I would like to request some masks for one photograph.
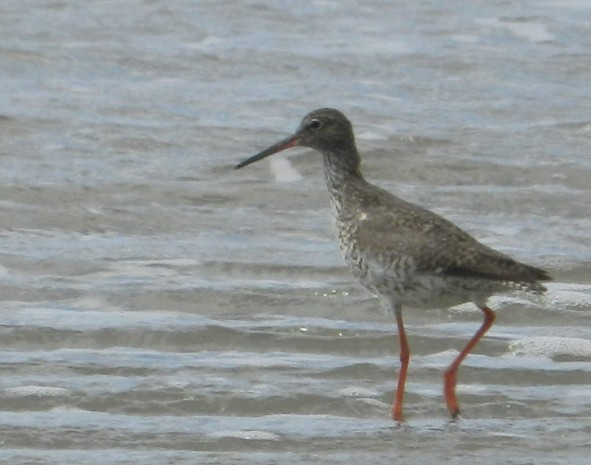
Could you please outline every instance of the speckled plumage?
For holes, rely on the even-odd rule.
[[[443,307],[473,301],[485,314],[485,321],[479,330],[445,373],[444,394],[452,417],[458,416],[459,409],[455,395],[456,373],[462,361],[493,323],[495,315],[486,305],[486,300],[495,293],[512,290],[523,290],[539,294],[547,289],[539,282],[551,279],[545,271],[519,262],[484,245],[446,219],[419,206],[409,203],[366,181],[360,173],[360,157],[356,147],[352,125],[340,111],[333,109],[319,109],[306,115],[295,134],[237,165],[240,168],[279,151],[295,146],[303,146],[315,149],[321,153],[340,249],[350,269],[363,285],[381,299],[386,310],[396,316],[400,334],[401,356],[402,363],[393,414],[395,420],[402,421],[402,399],[409,355],[402,319],[402,307]]]
[[[340,249],[353,273],[367,289],[400,305],[408,304],[414,307],[427,307],[458,304],[469,300],[483,304],[490,295],[504,290],[523,289],[538,293],[545,291],[545,287],[537,281],[549,278],[542,270],[521,263],[480,243],[450,222],[430,211],[404,201],[368,183],[361,177],[352,176],[345,184],[335,187],[327,177]]]

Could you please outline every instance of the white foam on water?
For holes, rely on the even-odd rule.
[[[35,385],[27,385],[10,388],[3,390],[4,395],[13,397],[34,396],[45,397],[68,396],[73,392],[69,389],[59,387]]]
[[[301,180],[304,177],[296,170],[288,159],[284,157],[275,157],[270,160],[270,166],[273,173],[277,182],[292,182]]]
[[[591,285],[564,283],[549,283],[547,286],[549,291],[544,297],[546,305],[559,309],[562,308],[567,307],[572,310],[587,310],[591,311]]]
[[[340,394],[345,396],[352,397],[376,397],[380,394],[377,391],[365,388],[354,386],[349,387],[339,390]]]
[[[476,21],[479,25],[501,29],[506,29],[516,36],[522,38],[526,39],[532,42],[545,42],[554,40],[554,35],[550,33],[548,29],[544,24],[524,21],[502,21],[496,18],[484,18]]]
[[[208,437],[217,439],[228,438],[234,438],[252,441],[276,441],[282,438],[278,435],[267,431],[247,430],[241,430],[237,431],[225,431],[215,432],[207,435]]]
[[[531,337],[518,339],[510,342],[509,347],[513,355],[522,357],[539,358],[550,358],[560,355],[567,355],[587,357],[591,357],[591,340],[579,338],[555,337],[542,336],[540,337]]]

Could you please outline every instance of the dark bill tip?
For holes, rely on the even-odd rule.
[[[236,170],[244,167],[269,156],[273,154],[287,149],[298,145],[300,138],[296,135],[292,135],[276,144],[270,147],[251,157],[246,159],[235,165],[234,169]]]

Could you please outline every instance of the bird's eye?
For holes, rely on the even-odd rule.
[[[322,125],[321,121],[317,120],[318,119],[314,119],[308,124],[308,128],[315,131],[316,130],[318,130]]]

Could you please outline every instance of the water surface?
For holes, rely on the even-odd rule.
[[[591,133],[590,1],[457,2],[317,1],[71,1],[9,0],[0,4],[0,373],[0,462],[14,464],[154,464],[381,463],[587,464],[591,439],[591,313],[591,223],[589,137]],[[388,418],[398,371],[398,341],[394,322],[384,317],[376,300],[361,289],[345,268],[332,237],[327,197],[318,154],[300,149],[236,172],[231,166],[292,132],[306,112],[325,105],[341,109],[354,123],[367,179],[447,217],[492,247],[550,271],[556,280],[542,300],[519,295],[494,297],[489,303],[498,313],[497,323],[460,370],[458,392],[463,418],[450,424],[442,397],[442,372],[480,325],[483,316],[471,305],[425,311],[404,310],[412,353],[405,408],[407,424],[399,427]]]

